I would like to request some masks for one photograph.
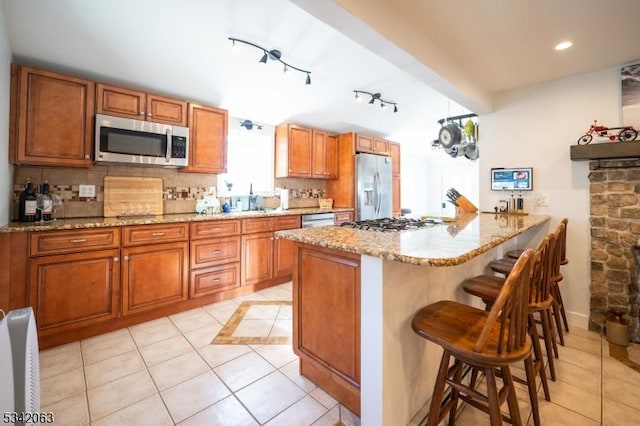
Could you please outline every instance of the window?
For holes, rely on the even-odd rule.
[[[227,173],[218,175],[217,182],[219,196],[242,195],[248,195],[252,184],[255,195],[267,191],[273,191],[274,183],[274,146],[275,130],[273,126],[253,123],[253,127],[250,130],[239,124],[244,121],[237,118],[229,117],[227,164]],[[228,184],[232,184],[230,192],[228,188]]]

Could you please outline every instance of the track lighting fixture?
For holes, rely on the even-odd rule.
[[[245,119],[245,120],[240,122],[240,126],[243,127],[248,130],[252,130],[254,127],[258,130],[262,130],[262,125],[257,124],[252,122],[251,120]]]
[[[396,113],[398,112],[398,108],[396,103],[394,102],[382,99],[380,93],[371,93],[366,91],[356,90],[352,90],[355,94],[355,98],[356,102],[361,102],[362,98],[362,94],[371,96],[371,98],[368,102],[368,104],[374,104],[376,100],[380,102],[381,108],[384,110],[388,109],[389,106],[393,105],[393,112]]]
[[[285,74],[289,73],[290,69],[293,69],[302,73],[306,74],[306,78],[305,82],[306,86],[311,84],[311,79],[310,77],[311,71],[305,70],[291,65],[287,63],[281,59],[281,53],[279,50],[275,49],[268,50],[254,43],[236,38],[228,37],[234,47],[237,42],[249,45],[263,51],[263,54],[259,62],[266,64],[268,60],[278,61],[284,65],[283,69]]]

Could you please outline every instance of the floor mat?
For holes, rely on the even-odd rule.
[[[292,301],[276,300],[271,300],[267,301],[261,300],[251,300],[242,302],[231,317],[213,340],[211,344],[240,344],[244,345],[251,344],[287,344],[292,342],[290,331],[286,336],[282,335],[254,336],[241,336],[233,335],[244,320],[246,315],[252,307],[259,306],[284,306],[288,307],[292,305]],[[273,319],[273,324],[276,324],[277,318],[275,315]],[[264,319],[260,321],[269,321],[269,319]]]

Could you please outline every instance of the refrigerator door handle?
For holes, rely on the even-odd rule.
[[[378,171],[376,171],[375,174],[374,181],[376,182],[375,186],[376,198],[376,204],[375,209],[376,213],[376,217],[379,217],[380,213],[381,205],[382,194],[381,193],[381,180],[380,175]]]
[[[378,198],[377,200],[378,194],[378,177],[377,172],[374,172],[373,177],[373,205],[375,218],[377,218],[378,212]]]

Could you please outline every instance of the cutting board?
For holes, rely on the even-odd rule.
[[[135,177],[126,177],[106,176],[104,179],[104,217],[129,216],[154,215],[163,215],[163,181],[159,178]]]

